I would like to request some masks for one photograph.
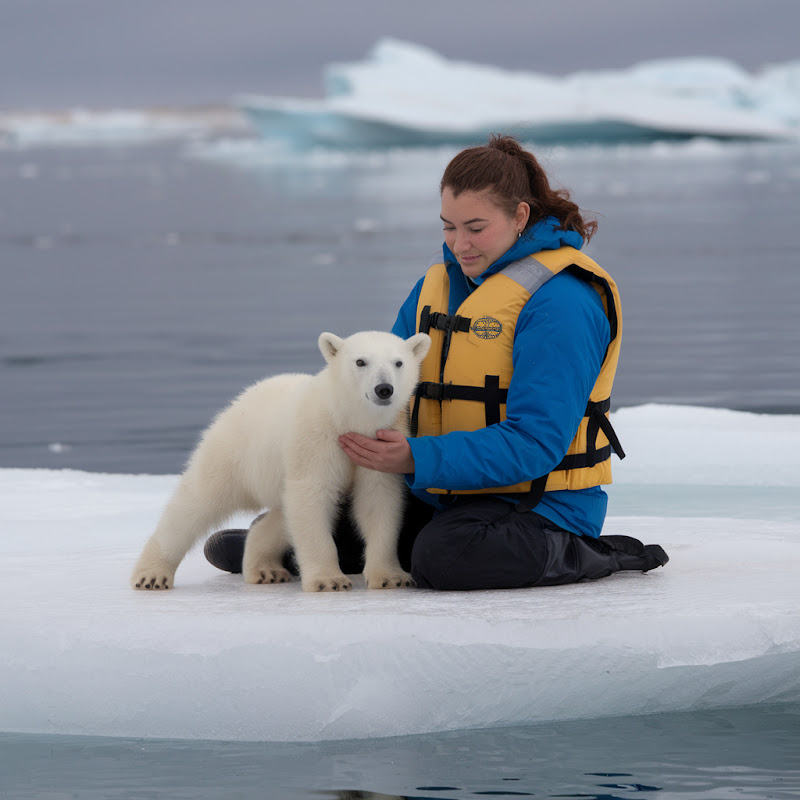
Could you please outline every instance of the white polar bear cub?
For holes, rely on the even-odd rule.
[[[403,477],[354,466],[338,445],[338,435],[351,431],[373,437],[378,429],[407,430],[407,405],[419,379],[420,366],[431,344],[427,334],[418,334],[406,340],[385,332],[360,332],[345,339],[323,332],[317,342],[328,365],[316,375],[286,374],[262,380],[241,393],[206,429],[132,574],[131,585],[138,589],[167,589],[173,586],[176,569],[193,544],[238,511],[270,510],[251,527],[245,543],[243,575],[248,583],[281,582],[291,579],[281,560],[289,547],[293,547],[304,591],[351,589],[351,581],[340,571],[333,531],[340,500],[350,492],[354,518],[365,544],[365,577],[368,588],[389,588],[411,584],[411,578],[399,565],[396,544],[402,517]]]

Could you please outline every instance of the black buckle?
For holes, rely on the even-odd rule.
[[[453,331],[468,332],[471,322],[471,318],[463,317],[459,315],[450,315],[439,312],[432,312],[429,317],[429,327],[439,330],[446,331],[448,330]]]
[[[421,382],[418,386],[416,392],[417,396],[421,398],[440,401],[452,399],[452,392],[451,390],[452,384],[446,384],[430,382]]]

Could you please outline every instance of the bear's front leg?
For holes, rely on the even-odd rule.
[[[404,488],[402,476],[358,467],[356,473],[353,494],[352,508],[354,517],[365,543],[365,564],[363,572],[368,589],[389,589],[414,586],[414,582],[410,575],[402,569],[397,556],[398,539],[402,520]]]
[[[175,574],[177,567],[165,558],[161,548],[154,536],[150,538],[146,544],[138,560],[131,577],[131,584],[133,588],[151,590],[169,589],[173,587]]]
[[[337,549],[333,537],[333,529],[337,516],[339,501],[339,490],[321,487],[320,481],[304,480],[287,481],[284,502],[287,528],[299,570],[303,590],[308,592],[329,591],[346,591],[352,589],[352,583],[342,572],[339,566]]]

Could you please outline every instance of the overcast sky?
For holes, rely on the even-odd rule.
[[[448,58],[562,75],[582,69],[621,68],[646,59],[703,55],[728,58],[751,71],[765,64],[800,59],[800,0],[177,0],[175,0],[0,0],[0,109],[181,105],[227,102],[239,92],[322,97],[322,66],[333,61],[361,61],[378,38],[389,35],[432,47]]]

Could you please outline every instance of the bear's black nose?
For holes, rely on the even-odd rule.
[[[374,391],[377,396],[381,399],[386,399],[390,398],[393,393],[393,386],[387,383],[383,383],[376,386]]]

